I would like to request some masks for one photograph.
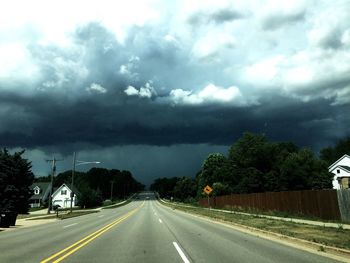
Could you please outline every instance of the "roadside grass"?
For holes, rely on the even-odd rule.
[[[32,212],[45,209],[46,208],[40,207],[35,207],[33,208],[29,208],[29,212]]]
[[[332,223],[337,223],[341,224],[342,223],[336,220],[326,220],[319,218],[315,216],[302,214],[288,212],[286,211],[266,211],[250,208],[233,207],[229,206],[225,206],[223,209],[225,210],[237,212],[238,212],[261,215],[272,216],[283,218],[289,218],[306,220],[315,221],[320,221]]]
[[[342,227],[335,228],[297,223],[290,221],[285,221],[261,217],[257,215],[245,215],[233,212],[231,213],[227,213],[195,207],[182,207],[166,203],[166,205],[175,209],[194,214],[216,219],[217,220],[231,223],[255,228],[288,236],[313,242],[318,243],[322,246],[323,245],[333,246],[339,248],[350,249],[350,230],[343,229]]]
[[[122,203],[117,203],[113,205],[111,205],[107,207],[102,207],[102,209],[112,209],[123,206],[131,202],[132,201],[131,199],[127,199],[126,202]]]
[[[91,211],[74,211],[71,213],[64,213],[58,214],[58,217],[56,214],[52,214],[45,216],[35,217],[27,219],[29,220],[34,220],[51,219],[56,219],[54,218],[61,219],[66,219],[81,216],[93,213],[97,213],[100,211],[89,210]]]

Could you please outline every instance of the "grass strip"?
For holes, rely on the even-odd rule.
[[[222,212],[196,207],[183,207],[174,205],[167,203],[161,203],[169,207],[189,213],[203,216],[231,223],[247,226],[288,236],[310,241],[324,245],[332,246],[345,249],[350,249],[350,230],[343,229],[341,225],[337,228],[304,224],[290,221],[284,221],[273,219],[260,217],[257,215],[244,215],[233,212],[229,213]]]
[[[102,209],[112,209],[123,206],[131,202],[133,200],[129,199],[127,200],[123,203],[117,203],[117,204],[106,207],[102,207]]]
[[[91,210],[92,211],[79,211],[70,213],[60,214],[59,214],[57,218],[56,214],[48,215],[49,216],[37,217],[30,218],[27,220],[34,220],[51,219],[56,219],[54,218],[61,219],[66,219],[81,216],[93,213],[97,213],[99,211],[95,211]]]

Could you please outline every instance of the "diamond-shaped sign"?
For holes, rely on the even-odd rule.
[[[208,196],[213,190],[208,184],[203,190]]]

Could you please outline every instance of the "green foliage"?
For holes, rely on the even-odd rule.
[[[345,154],[346,154],[350,155],[350,136],[347,137],[339,141],[338,142],[334,147],[328,147],[321,150],[320,154],[320,158],[326,162],[328,164],[326,165],[331,165],[333,163]]]
[[[197,187],[195,179],[187,177],[183,177],[177,181],[174,188],[173,192],[174,198],[180,201],[184,202],[184,201],[194,197],[196,196]]]
[[[212,186],[213,192],[211,193],[215,196],[225,195],[230,193],[231,191],[230,186],[226,183],[218,182],[214,182]]]
[[[82,186],[79,191],[80,191],[78,194],[78,201],[79,206],[85,208],[89,208],[99,206],[101,206],[103,201],[102,196],[100,191],[97,191],[91,188],[86,186]]]
[[[129,171],[122,171],[115,169],[110,170],[103,168],[93,168],[86,172],[79,172],[75,171],[74,180],[74,185],[79,192],[78,197],[79,205],[87,207],[99,206],[103,200],[111,198],[111,192],[112,194],[112,199],[122,199],[135,192],[143,190],[145,186],[136,180]],[[64,183],[70,186],[71,182],[72,171],[66,171],[57,175],[54,180],[54,186],[57,187]],[[113,189],[111,188],[113,183]]]
[[[31,191],[29,187],[33,183],[34,177],[33,173],[31,171],[31,164],[28,160],[21,158],[24,151],[16,152],[12,155],[5,149],[0,151],[0,209],[8,209],[13,211],[17,213],[27,213],[29,208],[29,199],[32,195]]]
[[[182,193],[191,193],[193,186],[196,185],[197,189],[197,197],[202,197],[206,196],[203,192],[204,187],[209,184],[213,189],[212,195],[216,196],[234,193],[254,193],[270,191],[283,191],[298,190],[321,189],[328,189],[332,187],[332,174],[328,172],[327,162],[319,159],[308,149],[300,149],[294,144],[290,142],[269,142],[264,135],[249,133],[244,133],[246,134],[230,147],[228,157],[220,153],[215,153],[211,154],[204,160],[201,171],[196,174],[195,181],[188,179],[179,179],[175,178],[171,179],[164,178],[155,180],[155,183],[151,186],[151,190],[156,190],[163,196],[173,196],[181,200],[187,199]],[[348,153],[350,149],[350,139],[348,138],[340,142],[334,149],[328,148],[323,151],[324,156],[338,157],[344,154],[347,149]]]
[[[331,188],[332,175],[328,171],[327,167],[323,161],[316,159],[314,155],[309,149],[303,149],[298,152],[290,154],[283,163],[281,167],[281,190],[297,190],[316,189]]]
[[[173,192],[179,178],[175,177],[171,178],[159,178],[155,180],[153,184],[151,184],[150,189],[151,191],[155,191],[159,193],[160,197],[164,197],[169,198],[174,196],[174,192]]]

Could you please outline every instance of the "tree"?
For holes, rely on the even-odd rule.
[[[180,178],[174,177],[172,178],[159,178],[154,181],[155,182],[151,184],[150,189],[151,191],[155,191],[159,193],[160,197],[166,197],[168,198],[173,197],[174,193],[174,191],[173,193],[176,184],[179,179]]]
[[[89,187],[86,185],[82,186],[80,186],[80,189],[78,195],[78,202],[79,206],[85,208],[89,208],[99,206],[101,205],[103,200],[102,197],[101,192],[93,189]]]
[[[197,186],[198,184],[197,192],[198,196],[202,195],[203,189],[206,185],[212,186],[214,184],[213,183],[217,182],[222,181],[222,170],[224,169],[226,161],[228,160],[226,158],[223,154],[219,153],[213,153],[208,156],[204,161],[202,167],[201,173],[197,176]]]
[[[268,170],[270,165],[269,153],[269,149],[267,141],[264,135],[255,134],[247,132],[230,148],[229,153],[229,159],[233,161],[233,163],[242,168],[254,167],[261,171]]]
[[[27,160],[21,157],[25,151],[16,152],[12,155],[5,149],[0,151],[0,209],[6,209],[11,210],[17,213],[27,213],[29,206],[29,198],[31,197],[32,193],[29,187],[33,182],[34,176],[31,170],[31,163]]]
[[[329,147],[325,148],[320,151],[320,158],[326,162],[328,164],[326,165],[331,165],[333,163],[345,154],[350,154],[350,136],[347,137],[337,142],[337,144],[333,147]]]
[[[281,167],[281,178],[280,182],[282,190],[295,190],[318,189],[331,188],[332,176],[328,171],[326,163],[315,158],[314,154],[310,150],[306,149],[303,149],[298,152],[289,154],[289,155],[283,163]]]
[[[174,187],[173,193],[175,198],[181,201],[185,201],[196,196],[197,187],[195,179],[187,177],[183,177],[177,181]]]

